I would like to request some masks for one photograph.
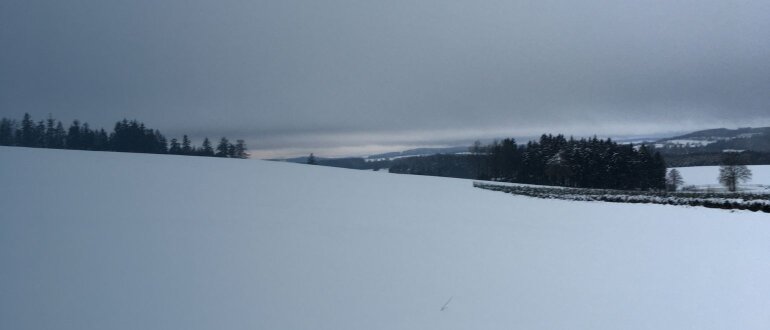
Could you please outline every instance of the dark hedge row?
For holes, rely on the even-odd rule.
[[[474,187],[485,189],[538,198],[580,201],[597,201],[621,203],[638,203],[672,205],[695,206],[724,209],[746,210],[770,213],[770,195],[745,193],[709,193],[675,192],[630,191],[599,189],[568,188],[539,186],[505,185],[481,182],[473,182]]]

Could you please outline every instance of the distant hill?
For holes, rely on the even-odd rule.
[[[308,157],[309,156],[300,156],[302,157],[287,158],[273,159],[269,159],[267,160],[274,161],[281,161],[295,163],[307,163]],[[316,157],[316,160],[324,160],[327,158]]]
[[[440,154],[456,154],[461,153],[468,152],[468,146],[453,146],[455,147],[435,148],[419,148],[411,149],[399,152],[393,152],[371,155],[365,158],[372,160],[384,160],[386,159],[391,160],[397,158],[409,157],[416,156],[426,156]]]
[[[748,128],[730,129],[723,128],[703,130],[665,139],[658,140],[655,144],[656,149],[661,152],[669,166],[696,166],[719,165],[722,159],[722,153],[726,151],[744,151],[744,158],[748,164],[758,165],[770,164],[770,127]]]
[[[359,157],[331,158],[316,157],[316,165],[365,170],[377,170],[389,167],[391,162],[388,160],[370,160]],[[306,164],[308,158],[307,156],[298,157],[285,159],[270,159],[273,161],[278,161],[296,163]]]
[[[725,150],[741,150],[761,152],[770,152],[770,127],[764,127],[760,128],[750,128],[728,129],[724,128],[712,129],[698,131],[675,137],[660,140],[656,142],[656,147],[676,153],[690,153],[694,151],[701,152],[721,152]]]
[[[742,138],[757,135],[763,135],[770,134],[770,127],[755,128],[747,127],[746,128],[730,129],[722,128],[702,130],[675,137],[664,139],[663,141],[667,140],[686,139],[725,139]]]
[[[376,170],[389,168],[394,160],[403,158],[431,156],[441,154],[446,154],[451,155],[460,154],[468,151],[468,146],[456,146],[458,147],[436,148],[419,148],[396,152],[378,154],[365,157],[354,157],[330,158],[316,157],[316,165],[365,170]],[[273,161],[280,161],[296,163],[307,163],[308,156],[303,156],[299,157],[282,159],[270,159]]]
[[[668,166],[675,167],[717,165],[721,163],[723,152],[736,150],[745,151],[744,156],[748,164],[757,165],[770,164],[770,127],[752,128],[751,127],[734,129],[721,128],[702,130],[667,138],[655,140],[648,137],[631,137],[615,140],[652,145],[663,155]],[[462,156],[468,152],[468,146],[455,146],[440,148],[418,148],[397,152],[382,153],[363,157],[329,158],[316,157],[317,165],[366,170],[388,169],[396,162],[400,162],[407,158],[437,156]],[[308,156],[274,160],[298,163],[306,163]],[[452,157],[437,157],[443,161],[451,163]]]

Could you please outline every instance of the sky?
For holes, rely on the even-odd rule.
[[[224,136],[245,139],[255,158],[294,156],[312,152],[324,156],[367,154],[419,146],[463,145],[477,139],[530,136],[546,133],[617,136],[661,134],[719,127],[770,126],[770,1],[572,1],[338,0],[220,1],[183,0],[0,0],[0,116],[18,118],[26,111],[39,120],[51,114],[66,123],[76,118],[109,129],[119,118],[138,119],[174,138],[187,133],[195,138]]]

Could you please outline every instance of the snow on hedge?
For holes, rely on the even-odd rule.
[[[499,191],[518,195],[549,199],[557,199],[575,201],[597,201],[619,203],[635,203],[689,206],[699,206],[724,209],[758,211],[770,213],[770,195],[741,192],[736,193],[718,192],[699,192],[631,191],[600,189],[576,188],[510,184],[504,185],[497,183],[474,181],[474,187],[495,191]]]
[[[574,202],[520,197],[474,188],[470,180],[387,174],[275,162],[1,147],[0,152],[0,329],[537,329],[770,329],[770,218],[762,213],[640,204]]]

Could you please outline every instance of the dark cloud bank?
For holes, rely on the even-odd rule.
[[[299,154],[312,150],[326,150],[329,154],[360,153],[412,146],[460,143],[479,138],[535,135],[543,132],[616,135],[649,134],[702,128],[770,125],[770,2],[766,1],[359,1],[237,1],[148,1],[71,0],[65,1],[9,0],[0,5],[0,115],[18,117],[25,111],[40,119],[50,113],[61,119],[81,118],[97,126],[110,126],[117,118],[137,118],[172,135],[190,132],[194,135],[244,137],[260,156]]]

